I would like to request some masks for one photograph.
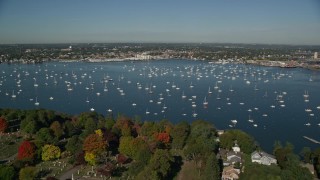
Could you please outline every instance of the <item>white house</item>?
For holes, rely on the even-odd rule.
[[[260,164],[266,165],[277,164],[277,162],[276,158],[272,155],[269,154],[262,151],[255,151],[251,154],[251,158],[252,162],[256,162]]]
[[[232,148],[234,152],[238,153],[241,152],[240,148],[236,142],[235,143],[235,144]]]

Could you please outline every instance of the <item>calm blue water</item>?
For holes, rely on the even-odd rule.
[[[45,108],[73,114],[78,114],[85,111],[93,110],[105,115],[109,108],[115,115],[119,112],[129,116],[139,115],[144,120],[155,120],[168,119],[175,123],[185,119],[190,122],[196,119],[210,120],[218,129],[239,128],[254,136],[264,149],[271,153],[275,140],[288,141],[294,144],[298,152],[303,146],[318,147],[301,136],[305,135],[320,141],[320,110],[316,108],[320,105],[320,73],[303,69],[288,69],[231,64],[221,65],[198,61],[180,60],[160,60],[162,61],[140,62],[74,63],[57,62],[37,65],[0,64],[0,108],[20,108],[24,109]],[[208,103],[206,108],[203,104],[205,97]],[[309,94],[308,98],[304,98],[303,94]],[[39,106],[34,105],[37,100]],[[311,113],[305,110],[312,109]],[[182,98],[183,93],[187,98]],[[237,124],[230,121],[236,120]],[[248,122],[250,118],[254,122]],[[12,98],[13,93],[16,97]]]

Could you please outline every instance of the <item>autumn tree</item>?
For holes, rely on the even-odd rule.
[[[59,147],[52,145],[47,144],[43,146],[42,151],[42,160],[47,161],[56,159],[60,157],[61,153],[61,151]]]
[[[83,146],[83,150],[87,153],[92,153],[96,155],[97,155],[101,153],[106,150],[106,146],[107,146],[106,142],[102,137],[97,134],[90,134],[84,141]]]
[[[34,167],[28,166],[30,167],[25,167],[20,170],[19,175],[19,179],[22,180],[33,180],[35,179],[37,175],[37,171],[35,167]]]
[[[0,133],[2,133],[6,132],[7,128],[8,128],[8,124],[6,120],[2,117],[0,117]]]
[[[85,155],[84,159],[85,159],[86,162],[88,162],[88,164],[93,165],[95,165],[97,161],[96,158],[97,158],[96,155],[90,152],[86,152]]]
[[[156,126],[158,125],[154,122],[145,121],[140,130],[140,135],[150,137],[152,137],[153,134],[157,132],[159,132],[159,126]]]
[[[113,130],[114,130],[118,129],[120,132],[122,137],[123,136],[132,136],[136,133],[133,130],[133,125],[134,125],[132,121],[128,118],[124,116],[120,115],[117,119],[117,120],[114,126],[113,125]]]
[[[116,157],[117,162],[122,165],[123,164],[127,163],[128,159],[125,155],[121,154],[118,154]]]
[[[18,160],[32,160],[34,158],[35,152],[35,145],[29,141],[23,141],[20,145],[18,149],[18,154],[17,156]]]
[[[122,137],[120,138],[119,151],[120,153],[126,155],[130,157],[133,157],[134,155],[134,151],[132,146],[132,142],[134,138],[131,136],[124,136],[126,137]]]
[[[142,139],[138,137],[136,138],[130,137],[132,136],[128,136],[126,137],[121,137],[120,139],[119,152],[122,154],[126,155],[135,160],[140,161],[144,161],[145,163],[145,159],[146,157],[148,161],[148,157],[150,157],[150,152],[148,144]]]
[[[155,136],[156,140],[164,144],[164,145],[168,145],[170,142],[170,135],[168,133],[164,132],[160,133],[155,133]]]
[[[60,123],[58,121],[54,121],[50,126],[50,128],[53,132],[54,135],[58,138],[60,138],[63,134],[63,130]]]

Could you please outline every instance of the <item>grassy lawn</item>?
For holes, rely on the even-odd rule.
[[[18,152],[18,148],[22,140],[22,138],[18,138],[14,135],[0,135],[0,160],[6,159],[12,156]]]

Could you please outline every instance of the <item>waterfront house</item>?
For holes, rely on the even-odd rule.
[[[255,151],[251,154],[251,158],[252,162],[254,162],[265,165],[277,164],[277,160],[276,160],[275,156],[269,154],[262,151]]]

